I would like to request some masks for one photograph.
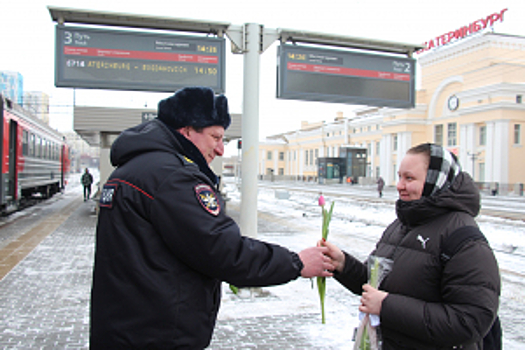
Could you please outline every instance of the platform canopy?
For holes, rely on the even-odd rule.
[[[76,23],[90,25],[113,26],[119,27],[140,28],[159,30],[182,31],[201,33],[209,33],[221,36],[231,24],[226,22],[204,21],[177,18],[130,14],[88,10],[54,7],[48,5],[48,9],[53,20],[59,24],[72,23]]]

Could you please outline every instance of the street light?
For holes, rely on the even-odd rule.
[[[468,152],[468,155],[471,159],[472,163],[472,177],[475,182],[475,162],[478,157],[480,154],[480,152],[472,153],[474,152]]]

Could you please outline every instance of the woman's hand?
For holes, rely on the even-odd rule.
[[[381,308],[383,300],[385,299],[388,293],[374,288],[368,284],[363,286],[363,291],[361,299],[361,304],[358,309],[362,312],[376,315],[380,315]]]
[[[345,264],[345,256],[344,254],[338,247],[328,241],[322,240],[318,242],[318,246],[323,246],[328,248],[328,252],[325,254],[329,257],[330,257],[334,266],[336,271],[341,272],[343,271]]]

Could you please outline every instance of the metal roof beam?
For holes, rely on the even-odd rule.
[[[416,45],[412,44],[361,38],[346,36],[296,30],[279,28],[277,31],[279,33],[281,42],[304,43],[320,45],[326,45],[340,47],[345,47],[366,50],[403,54],[411,57],[413,52],[423,48],[423,45]]]
[[[124,27],[153,29],[164,30],[172,30],[194,32],[210,34],[221,36],[230,25],[230,23],[222,22],[203,21],[186,19],[152,16],[118,13],[63,8],[48,6],[48,9],[53,20],[59,24],[70,23],[78,23],[90,25],[122,26]]]

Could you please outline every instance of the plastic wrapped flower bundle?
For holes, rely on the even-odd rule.
[[[381,350],[381,339],[378,327],[380,323],[379,315],[374,315],[361,313],[360,316],[361,321],[357,331],[354,347],[354,350]],[[384,278],[391,269],[392,264],[392,260],[371,255],[368,259],[368,284],[377,289]]]
[[[325,207],[325,200],[321,193],[318,202],[319,206],[321,206],[322,210],[322,238],[325,242],[328,236],[329,230],[329,224],[331,220],[333,209],[335,203],[333,201],[328,211]],[[325,324],[325,310],[324,306],[326,287],[326,277],[317,277],[317,284],[320,298],[322,319],[322,323]]]

